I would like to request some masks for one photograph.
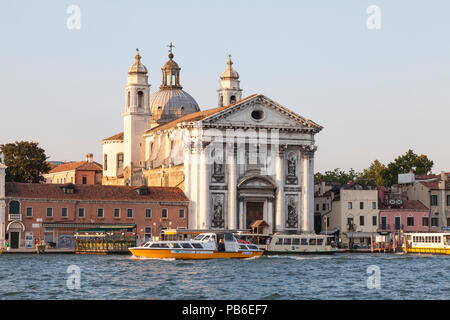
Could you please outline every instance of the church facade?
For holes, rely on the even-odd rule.
[[[128,81],[125,87],[124,131],[102,141],[104,162],[103,171],[103,185],[139,185],[180,187],[190,200],[188,229],[217,229],[240,230],[249,229],[256,220],[264,220],[269,226],[269,232],[314,232],[314,173],[315,135],[322,130],[321,126],[299,115],[261,94],[254,94],[243,98],[238,74],[232,66],[231,56],[227,62],[227,67],[220,77],[220,86],[218,90],[218,105],[214,108],[201,111],[194,98],[181,89],[180,68],[173,58],[173,54],[170,49],[169,59],[162,68],[162,81],[159,91],[150,95],[147,71],[138,52],[128,72]]]

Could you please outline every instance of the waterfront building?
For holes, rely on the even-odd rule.
[[[63,183],[84,184],[102,184],[102,165],[94,161],[93,160],[93,154],[89,152],[86,156],[85,161],[73,162],[64,163],[53,167],[48,173],[43,175],[46,183],[65,184]]]
[[[243,99],[238,72],[232,67],[233,63],[229,55],[226,69],[221,75],[217,106],[201,111],[195,99],[182,89],[179,65],[173,60],[172,45],[168,61],[162,66],[162,81],[158,91],[151,95],[146,66],[142,65],[140,52],[135,55],[135,63],[128,69],[128,79],[125,89],[124,131],[103,140],[103,185],[126,185],[171,186],[180,187],[190,200],[189,228],[198,230],[209,229],[249,229],[254,221],[263,220],[269,225],[270,233],[277,231],[296,232],[314,232],[314,174],[315,134],[321,131],[322,127],[261,94],[253,94]]]
[[[379,229],[380,234],[388,234],[401,231],[406,232],[428,232],[431,230],[430,215],[429,209],[422,203],[418,200],[407,200],[405,193],[401,188],[392,187],[392,188],[379,187],[379,205],[380,209],[379,216]]]
[[[429,177],[425,180],[417,182],[407,190],[407,198],[410,200],[417,200],[424,204],[428,208],[430,215],[430,231],[440,231],[444,227],[450,226],[450,190],[449,173],[442,172],[441,174],[433,177]]]
[[[372,237],[375,237],[378,233],[378,217],[379,213],[378,200],[378,190],[361,184],[357,182],[353,182],[340,186],[336,186],[323,184],[322,190],[326,192],[318,192],[316,196],[316,212],[319,208],[321,226],[321,232],[327,230],[329,234],[339,234],[340,242],[343,246],[358,244],[365,246],[369,245]],[[325,205],[325,210],[320,211],[324,204],[330,204],[330,210]]]
[[[188,219],[189,201],[181,189],[176,187],[118,186],[59,184],[44,184],[4,182],[4,166],[0,163],[0,220],[1,226],[0,241],[3,248],[5,238],[9,243],[10,248],[33,247],[35,238],[51,244],[58,248],[74,248],[74,233],[80,230],[96,228],[121,228],[128,229],[134,227],[140,241],[155,236],[159,236],[162,230],[169,229],[185,229],[188,225]]]

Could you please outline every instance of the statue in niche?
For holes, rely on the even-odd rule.
[[[212,171],[212,174],[213,182],[223,183],[225,178],[223,161],[220,157],[216,157],[215,154],[216,150],[214,150],[212,154],[212,156],[214,159]]]
[[[217,228],[221,228],[224,226],[223,213],[223,208],[222,199],[219,197],[217,197],[215,203],[214,202],[213,212],[212,227]]]
[[[293,153],[291,153],[287,160],[287,170],[286,183],[289,184],[297,184],[298,182],[296,171],[297,162],[296,155]]]
[[[288,201],[287,210],[288,217],[287,222],[287,227],[292,228],[296,228],[297,226],[297,210],[295,201],[294,197],[290,197]]]

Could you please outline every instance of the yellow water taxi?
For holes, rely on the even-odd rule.
[[[250,244],[243,244],[238,242],[232,233],[223,233],[223,240],[218,243],[218,235],[215,233],[201,233],[193,239],[181,241],[149,241],[141,246],[128,248],[135,257],[139,257],[163,259],[210,259],[233,258],[251,258],[263,255],[263,250],[260,250],[256,245]]]
[[[443,233],[405,233],[406,241],[403,245],[403,251],[406,253],[436,254],[450,254],[450,233],[447,232]]]

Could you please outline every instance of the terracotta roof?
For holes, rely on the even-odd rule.
[[[93,185],[48,184],[7,182],[5,190],[6,192],[6,197],[15,198],[24,198],[56,200],[103,200],[142,201],[184,202],[189,200],[180,188],[176,187],[148,187],[148,194],[139,195],[133,186],[115,186]],[[74,193],[63,193],[62,187],[74,187]]]
[[[394,207],[390,208],[382,203],[380,203],[380,210],[386,211],[387,210],[391,211],[406,210],[407,210],[427,211],[428,212],[429,210],[423,203],[418,200],[403,200],[402,205],[401,207],[397,208]]]
[[[153,132],[167,129],[171,128],[175,126],[179,123],[185,122],[198,121],[221,111],[229,108],[239,103],[257,96],[257,94],[253,94],[234,103],[226,106],[195,112],[184,116],[177,119],[153,128],[147,131],[146,134]]]
[[[124,133],[122,132],[120,133],[119,133],[108,138],[101,140],[104,141],[109,141],[116,140],[123,141],[124,139]]]
[[[51,174],[59,172],[76,170],[95,171],[102,171],[102,166],[95,162],[82,161],[78,162],[72,162],[63,164],[51,170],[48,174]]]

